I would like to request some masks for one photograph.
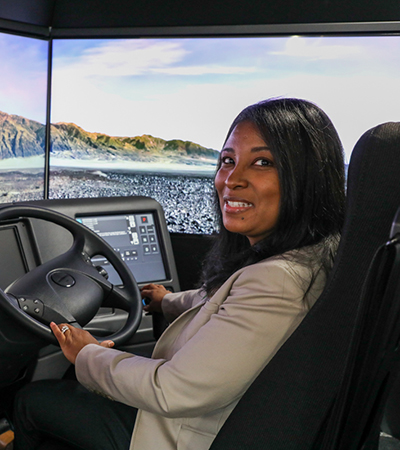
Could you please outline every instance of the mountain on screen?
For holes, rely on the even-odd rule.
[[[100,133],[91,133],[72,123],[57,123],[51,125],[51,155],[60,158],[83,160],[120,160],[150,162],[154,161],[161,162],[165,161],[189,164],[194,163],[215,164],[218,158],[219,152],[215,150],[201,146],[190,141],[174,140],[166,140],[148,135],[132,137],[115,137]],[[41,155],[44,153],[45,131],[45,125],[21,116],[0,112],[0,159]]]
[[[45,126],[37,121],[30,120],[18,115],[10,115],[0,111],[0,159],[4,159],[18,157],[26,157],[39,155],[43,155],[44,151],[45,133]]]

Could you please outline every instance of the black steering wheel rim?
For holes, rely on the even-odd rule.
[[[128,311],[128,317],[124,326],[118,331],[105,337],[96,337],[99,341],[112,339],[117,346],[127,342],[133,335],[139,326],[142,317],[141,296],[137,283],[132,273],[126,265],[109,244],[94,232],[77,221],[58,212],[42,207],[22,205],[14,205],[0,209],[0,222],[25,218],[41,219],[58,225],[69,231],[73,237],[72,247],[65,253],[40,266],[44,271],[49,270],[49,274],[57,269],[57,261],[62,259],[69,255],[74,258],[79,268],[76,273],[83,269],[81,274],[88,276],[102,287],[106,286],[109,291],[108,296],[116,301],[118,306]],[[13,283],[5,292],[0,289],[0,308],[17,320],[22,326],[50,343],[58,344],[49,326],[27,314],[22,310],[20,304],[13,292]],[[123,284],[122,288],[113,285],[105,281],[97,271],[90,263],[90,258],[98,254],[103,254],[116,270],[121,279]],[[70,321],[71,325],[79,326],[79,324]],[[74,273],[75,268],[67,269]],[[32,271],[25,276],[29,275]]]

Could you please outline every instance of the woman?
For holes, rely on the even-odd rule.
[[[131,431],[135,422],[130,448],[137,450],[169,449],[202,450],[208,449],[219,430],[248,387],[296,328],[321,293],[335,253],[343,219],[344,203],[344,167],[341,143],[329,118],[315,105],[299,99],[273,99],[245,108],[233,122],[221,153],[215,183],[220,232],[205,264],[201,289],[173,294],[156,285],[144,286],[142,295],[151,299],[146,311],[162,311],[171,324],[157,343],[151,360],[109,348],[113,342],[98,343],[89,333],[69,326],[52,324],[52,329],[66,357],[75,364],[78,381],[90,390],[115,400],[111,402],[74,384],[58,381],[33,384],[21,393],[16,403],[16,450],[37,448],[44,435],[54,436],[79,448],[128,449]],[[75,408],[73,418],[60,411]],[[37,408],[37,402],[46,403],[46,408]]]

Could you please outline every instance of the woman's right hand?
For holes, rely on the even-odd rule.
[[[161,302],[165,295],[170,292],[164,286],[160,285],[153,284],[149,284],[142,287],[141,292],[142,299],[145,298],[149,300],[148,304],[144,306],[143,310],[150,313],[155,312],[162,313]]]

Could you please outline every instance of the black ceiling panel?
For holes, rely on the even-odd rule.
[[[173,26],[241,25],[258,24],[344,22],[385,21],[400,20],[400,2],[389,0],[371,0],[367,2],[363,0],[257,0],[248,1],[238,0],[204,0],[200,1],[182,0],[120,0],[116,1],[88,0],[56,0],[56,4],[53,27],[58,28],[144,27]]]
[[[53,12],[56,0],[0,0],[0,18],[3,19],[43,27],[48,27],[51,25],[52,21]]]
[[[108,28],[163,27],[181,27],[223,25],[252,25],[354,22],[400,21],[400,1],[386,0],[335,0],[251,0],[247,2],[242,0],[119,0],[0,0],[0,20],[10,21],[61,30]]]

